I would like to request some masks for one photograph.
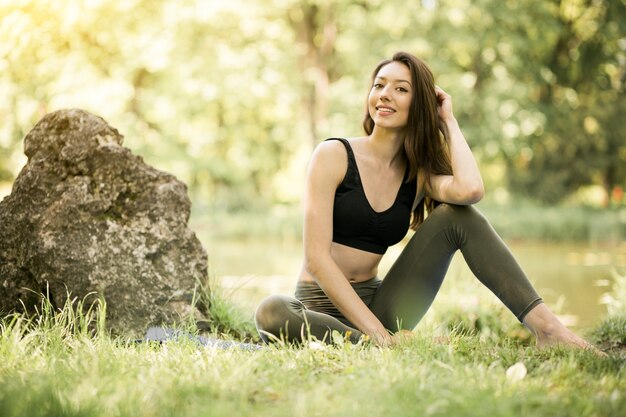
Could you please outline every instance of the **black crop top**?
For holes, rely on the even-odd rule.
[[[337,188],[334,199],[333,222],[333,242],[370,252],[384,254],[389,246],[396,244],[406,235],[410,224],[410,216],[416,193],[416,180],[406,182],[408,170],[400,187],[393,205],[385,211],[377,212],[372,208],[365,194],[354,154],[348,140],[341,138],[330,138],[329,140],[340,140],[346,148],[348,159],[348,167],[344,178]]]

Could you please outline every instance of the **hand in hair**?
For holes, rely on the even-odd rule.
[[[454,119],[452,107],[452,101],[451,96],[444,91],[441,87],[435,85],[435,90],[437,102],[438,115],[441,121],[445,124]]]

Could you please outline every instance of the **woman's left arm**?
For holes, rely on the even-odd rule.
[[[431,175],[429,184],[425,184],[426,193],[435,200],[452,204],[465,205],[474,204],[482,199],[484,192],[483,181],[477,163],[452,111],[452,102],[451,97],[436,85],[435,89],[437,96],[439,117],[441,125],[441,129],[446,137],[449,149],[452,168],[452,175]]]

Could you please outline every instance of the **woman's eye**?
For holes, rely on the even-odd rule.
[[[379,83],[375,83],[373,86],[373,88],[378,88],[376,89],[381,88],[383,87],[382,84]]]
[[[401,92],[408,92],[408,90],[402,87],[398,87],[397,90]]]

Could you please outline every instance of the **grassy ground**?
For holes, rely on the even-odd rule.
[[[274,346],[252,351],[200,347],[190,342],[169,342],[163,345],[131,342],[112,338],[103,331],[103,317],[96,309],[84,314],[77,313],[79,306],[69,304],[61,311],[53,311],[44,301],[41,315],[33,319],[14,316],[3,320],[0,327],[0,415],[5,416],[394,416],[416,415],[435,416],[624,416],[626,408],[625,347],[626,340],[626,315],[616,315],[599,326],[590,337],[611,353],[603,359],[587,352],[552,349],[539,351],[532,346],[533,341],[517,322],[501,317],[501,312],[480,305],[470,312],[450,304],[418,327],[414,337],[393,348],[382,349],[366,345],[339,344],[330,346],[312,342],[303,347]],[[226,323],[222,328],[232,333],[246,333],[250,327],[234,318],[227,304],[214,299],[217,315]]]

